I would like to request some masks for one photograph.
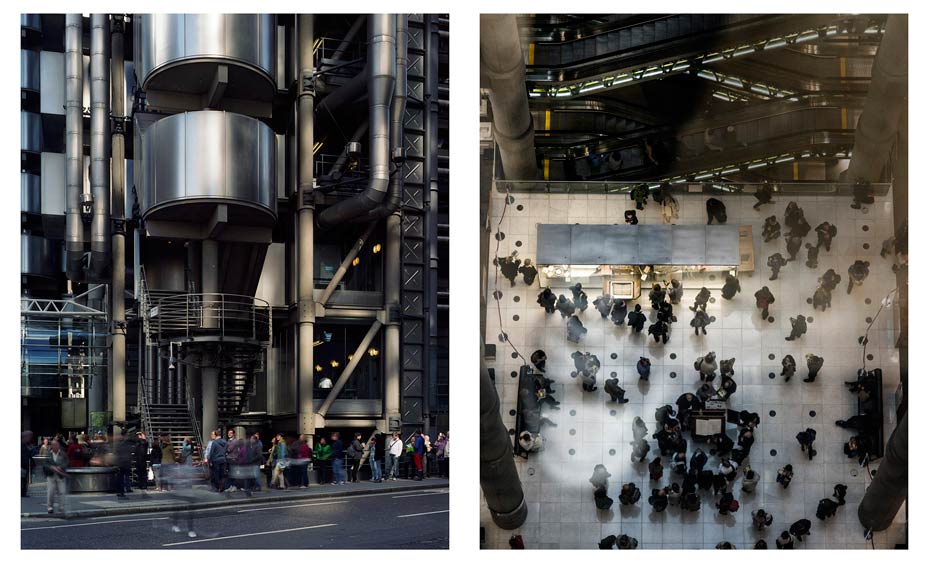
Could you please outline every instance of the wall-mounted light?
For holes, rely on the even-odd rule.
[[[369,356],[374,357],[378,356],[380,352],[379,351],[378,349],[374,348],[369,348],[368,351]]]
[[[333,368],[337,368],[340,365],[338,361],[334,360],[333,359],[330,363],[330,364]]]
[[[360,263],[360,259],[361,258],[357,257],[353,259],[352,263],[351,263],[353,267],[356,266]]]
[[[379,253],[382,249],[382,245],[379,243],[378,243],[373,246],[372,251],[375,254]]]
[[[323,368],[321,365],[317,364],[316,366],[315,364],[315,371],[318,372],[322,372]]]
[[[354,356],[354,354],[349,354],[347,358],[349,360],[347,361],[352,361]]]

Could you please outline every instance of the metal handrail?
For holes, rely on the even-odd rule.
[[[159,298],[155,307],[150,308],[148,316],[156,323],[156,330],[159,335],[190,338],[193,332],[216,332],[220,337],[234,336],[245,337],[256,341],[271,342],[272,324],[271,306],[268,302],[251,296],[217,293],[198,293],[177,295]]]
[[[149,418],[149,406],[145,391],[144,374],[140,373],[138,378],[137,391],[137,404],[140,405],[140,418],[145,435],[150,438],[152,437],[152,431]]]

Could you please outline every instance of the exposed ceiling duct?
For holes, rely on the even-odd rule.
[[[394,14],[379,14],[369,16],[368,29],[369,40],[367,57],[369,102],[369,181],[363,192],[329,207],[319,214],[317,221],[320,228],[328,229],[369,212],[379,205],[387,193],[390,180],[390,146],[391,102],[394,91],[396,55],[396,25]]]
[[[534,125],[530,114],[526,84],[526,69],[515,14],[481,15],[480,47],[482,70],[490,84],[490,101],[493,114],[493,132],[501,155],[504,177],[510,180],[534,180],[537,175],[537,169],[534,142]]]

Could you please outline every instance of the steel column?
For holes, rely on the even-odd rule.
[[[112,109],[117,125],[113,130],[112,143],[112,173],[111,196],[113,225],[112,250],[112,284],[113,288],[111,296],[112,316],[112,332],[110,398],[113,420],[122,421],[126,419],[126,329],[125,306],[125,142],[124,134],[125,98],[124,21],[123,15],[113,15],[111,41],[111,67]]]
[[[882,531],[890,526],[907,496],[908,480],[908,438],[907,415],[905,414],[886,444],[885,455],[858,508],[858,517],[863,526],[874,531]]]

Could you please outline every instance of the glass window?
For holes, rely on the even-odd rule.
[[[332,387],[350,361],[358,346],[369,329],[371,325],[341,325],[318,323],[314,325],[314,385],[320,392],[314,394],[323,396],[324,390]],[[382,336],[380,331],[367,349],[363,352],[364,356],[356,367],[352,375],[338,396],[339,399],[381,399],[383,395],[382,388],[382,359],[383,355]]]

